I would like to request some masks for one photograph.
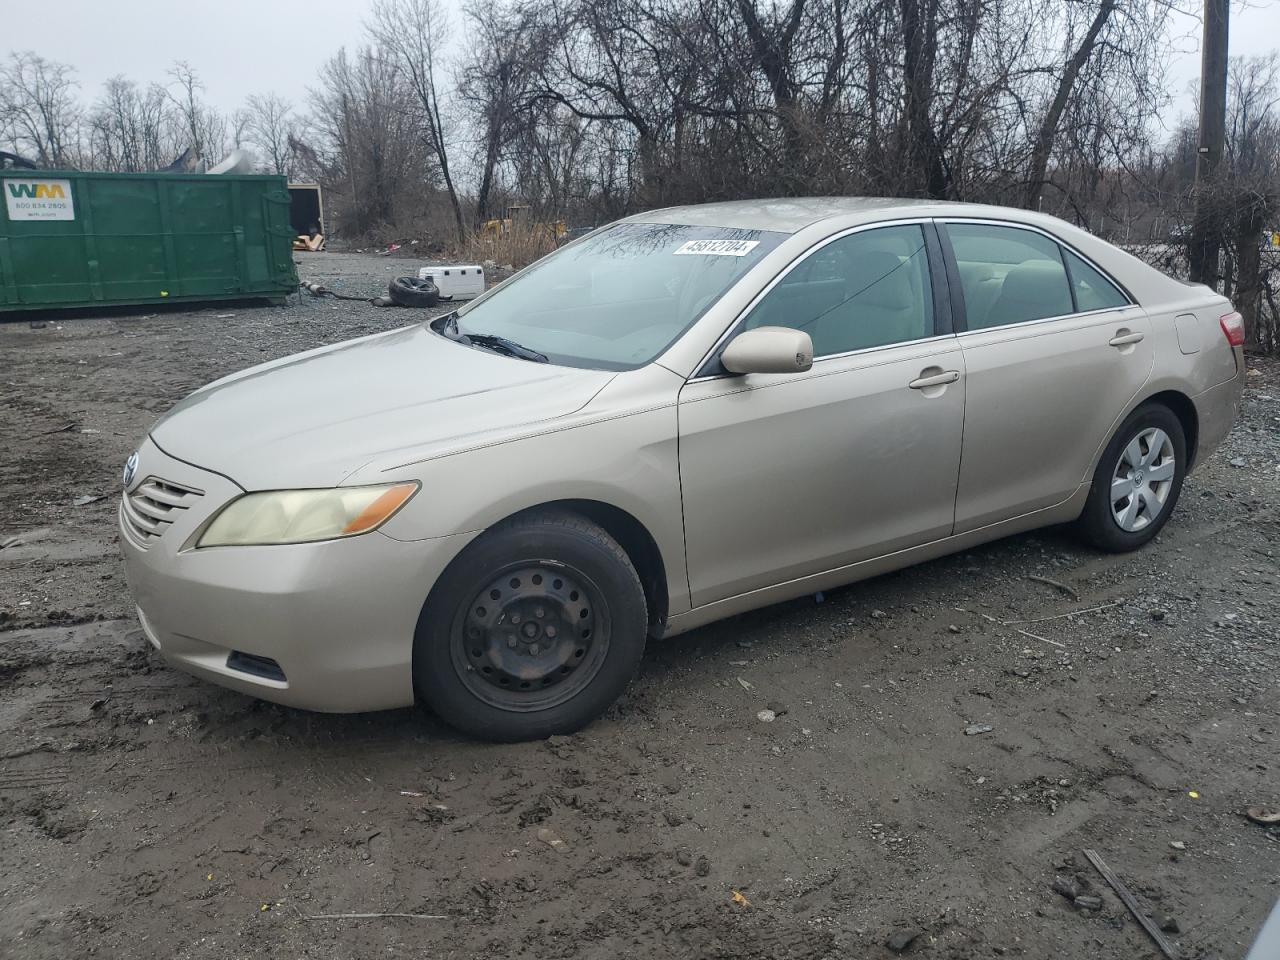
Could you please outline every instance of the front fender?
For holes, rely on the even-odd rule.
[[[551,425],[535,434],[413,464],[360,472],[350,483],[389,482],[414,478],[422,484],[421,492],[380,530],[398,540],[423,540],[484,530],[521,511],[555,501],[586,500],[601,502],[629,513],[648,530],[660,552],[666,570],[670,612],[682,612],[688,607],[679,476],[677,413],[674,389],[669,401],[622,413],[603,414],[589,422],[566,426]]]

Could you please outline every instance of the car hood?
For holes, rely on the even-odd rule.
[[[225,475],[247,490],[334,486],[363,466],[405,448],[421,449],[486,435],[499,440],[506,431],[568,415],[584,406],[615,374],[529,362],[458,344],[419,325],[302,353],[252,368],[205,386],[176,405],[152,430],[152,439],[170,456]]]

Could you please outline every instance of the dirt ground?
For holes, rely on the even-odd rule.
[[[1186,958],[1240,958],[1280,891],[1280,831],[1244,819],[1247,804],[1280,804],[1280,365],[1252,361],[1245,412],[1225,447],[1189,480],[1176,516],[1159,540],[1135,556],[1100,556],[1055,530],[1023,536],[814,598],[784,604],[651,646],[637,681],[611,714],[575,737],[506,747],[467,742],[421,711],[330,717],[271,706],[191,679],[159,662],[136,629],[117,556],[114,517],[121,464],[157,415],[200,383],[262,360],[420,319],[420,313],[306,299],[281,307],[249,306],[0,324],[0,544],[0,619],[0,958],[430,957],[435,958],[881,958],[915,931],[907,954],[932,957],[1155,958],[1156,948],[1081,853],[1093,847],[1131,888]],[[299,258],[302,275],[373,296],[404,261],[322,253]],[[355,912],[416,916],[322,919]]]

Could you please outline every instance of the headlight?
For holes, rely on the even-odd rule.
[[[417,482],[401,484],[313,490],[278,491],[247,494],[229,503],[211,522],[199,539],[197,547],[304,543],[353,536],[375,530],[399,510],[419,489]]]

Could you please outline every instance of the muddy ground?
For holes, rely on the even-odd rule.
[[[419,711],[331,717],[275,707],[190,679],[159,662],[136,629],[115,551],[114,513],[121,464],[158,413],[202,382],[261,360],[419,319],[406,311],[302,299],[281,307],[236,305],[203,310],[0,323],[0,543],[0,613],[0,958],[141,957],[830,958],[888,958],[891,937],[916,932],[907,953],[927,957],[1154,958],[1155,947],[1080,852],[1096,848],[1188,958],[1240,958],[1280,890],[1280,835],[1241,816],[1249,803],[1280,804],[1280,366],[1252,360],[1245,413],[1225,447],[1189,481],[1175,518],[1158,541],[1134,556],[1100,556],[1055,530],[1020,537],[811,599],[785,604],[651,646],[638,680],[611,714],[576,737],[514,746],[475,745]],[[372,296],[403,263],[373,256],[311,255],[301,259],[302,274]],[[316,919],[347,913],[400,913],[415,917]],[[1079,885],[1080,906],[1051,888]]]

